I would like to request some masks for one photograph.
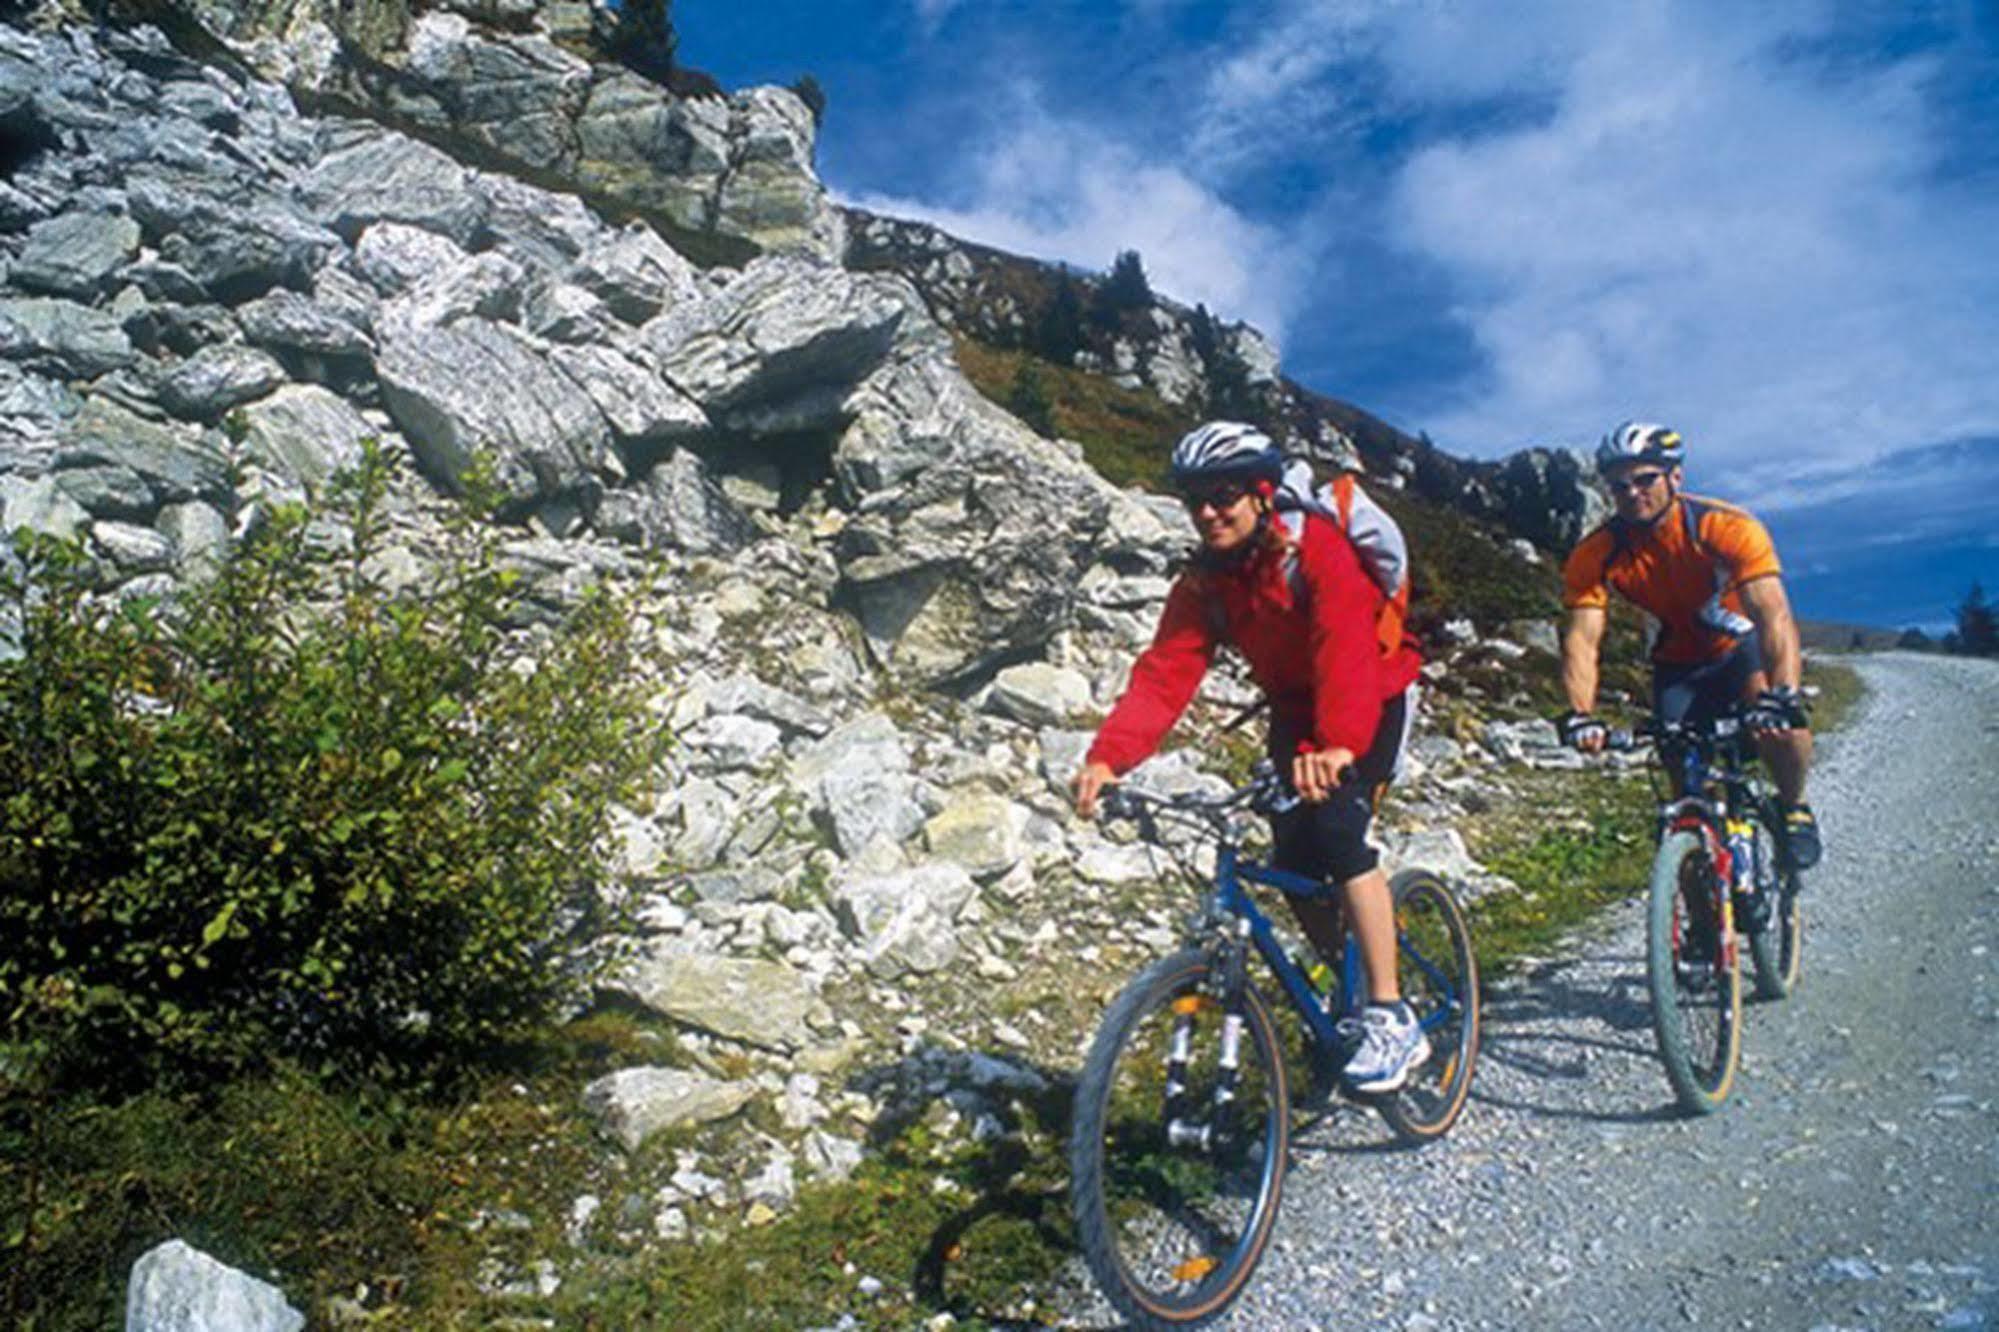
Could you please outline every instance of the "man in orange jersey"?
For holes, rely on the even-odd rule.
[[[1774,548],[1763,525],[1739,507],[1681,492],[1684,443],[1675,432],[1659,424],[1627,421],[1605,436],[1597,451],[1598,468],[1614,496],[1615,516],[1581,539],[1565,565],[1565,602],[1570,612],[1562,643],[1563,682],[1570,709],[1559,721],[1564,740],[1585,752],[1601,751],[1609,734],[1594,714],[1609,591],[1614,590],[1655,618],[1660,628],[1652,650],[1654,710],[1663,720],[1701,720],[1748,702],[1761,754],[1775,776],[1784,816],[1786,852],[1795,868],[1809,868],[1821,857],[1820,833],[1803,793],[1813,746],[1800,695],[1801,649]]]

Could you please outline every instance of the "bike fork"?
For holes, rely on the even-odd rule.
[[[1163,1115],[1169,1145],[1213,1152],[1225,1146],[1240,1075],[1240,1051],[1245,1022],[1242,995],[1246,980],[1246,951],[1239,938],[1222,967],[1224,1011],[1217,1062],[1217,1077],[1202,1119],[1190,1118],[1186,1092],[1196,1014],[1213,999],[1197,994],[1183,996],[1174,1002],[1175,1021],[1166,1064]],[[1248,921],[1239,922],[1239,935],[1247,936]]]

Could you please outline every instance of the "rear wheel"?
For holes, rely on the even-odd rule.
[[[1385,1120],[1404,1141],[1419,1142],[1440,1137],[1452,1127],[1466,1103],[1480,1044],[1480,1005],[1476,957],[1467,923],[1451,892],[1435,874],[1421,870],[1405,870],[1392,883],[1398,940],[1400,993],[1424,1027],[1431,1046],[1430,1059],[1412,1071],[1402,1089],[1379,1098],[1376,1105]]]
[[[1118,1311],[1139,1328],[1184,1328],[1206,1323],[1238,1297],[1266,1248],[1280,1202],[1289,1135],[1289,1091],[1275,1027],[1267,1004],[1246,981],[1232,1015],[1208,955],[1191,949],[1152,965],[1113,1002],[1093,1044],[1077,1088],[1070,1145],[1071,1201],[1083,1254],[1096,1281]],[[1225,1054],[1233,1044],[1239,1067],[1231,1076]]]
[[[1709,1114],[1724,1103],[1731,1089],[1740,1054],[1741,1000],[1740,960],[1726,919],[1724,895],[1717,891],[1716,867],[1699,833],[1678,829],[1666,835],[1656,857],[1649,891],[1647,977],[1661,1058],[1679,1103],[1692,1114]]]
[[[1748,932],[1756,980],[1756,995],[1762,999],[1784,999],[1795,989],[1801,976],[1803,937],[1800,879],[1796,870],[1787,867],[1780,869],[1770,890],[1772,900],[1763,904],[1763,915],[1757,926]],[[1756,833],[1759,864],[1776,864],[1777,846],[1771,831],[1759,822]]]

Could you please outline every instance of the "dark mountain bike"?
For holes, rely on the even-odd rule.
[[[1124,787],[1105,792],[1105,817],[1134,819],[1142,838],[1163,846],[1162,828],[1188,829],[1216,852],[1212,875],[1188,874],[1213,894],[1191,924],[1182,949],[1141,972],[1110,1005],[1077,1087],[1070,1145],[1071,1201],[1087,1266],[1113,1305],[1138,1328],[1186,1328],[1215,1318],[1241,1293],[1269,1241],[1281,1198],[1291,1130],[1291,1086],[1286,1047],[1298,1043],[1324,1079],[1353,1052],[1364,989],[1357,943],[1349,933],[1337,977],[1324,993],[1287,950],[1247,893],[1252,883],[1315,899],[1337,895],[1338,888],[1243,856],[1241,813],[1278,813],[1298,800],[1266,760],[1249,784],[1224,796],[1152,796]],[[1431,1056],[1398,1091],[1368,1098],[1403,1140],[1420,1143],[1446,1133],[1465,1105],[1478,1052],[1480,1011],[1475,954],[1463,915],[1447,887],[1433,873],[1411,870],[1392,880],[1403,993],[1431,1040]],[[1251,953],[1261,957],[1297,1017],[1295,1033],[1280,1022],[1271,1000],[1250,977]]]
[[[1748,941],[1759,996],[1776,1000],[1790,994],[1801,977],[1803,942],[1800,877],[1784,851],[1783,818],[1771,786],[1757,771],[1751,717],[1740,711],[1710,720],[1681,723],[1654,720],[1632,735],[1613,736],[1610,747],[1628,749],[1649,738],[1664,776],[1659,839],[1648,895],[1647,978],[1661,1057],[1678,1102],[1692,1114],[1712,1113],[1727,1100],[1739,1062],[1742,1014],[1740,941]]]

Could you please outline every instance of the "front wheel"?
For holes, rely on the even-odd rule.
[[[1774,900],[1758,905],[1765,914],[1748,931],[1759,999],[1785,999],[1796,989],[1802,970],[1803,933],[1800,878],[1797,871],[1786,867],[1779,869],[1775,884],[1768,889]],[[1759,821],[1756,830],[1760,864],[1776,864],[1776,841],[1768,828]]]
[[[1280,1203],[1289,1136],[1289,1092],[1278,1037],[1267,1003],[1245,980],[1232,1003],[1209,955],[1189,949],[1152,965],[1116,998],[1098,1031],[1077,1087],[1069,1148],[1071,1204],[1084,1257],[1101,1290],[1135,1328],[1195,1327],[1219,1315],[1240,1294],[1265,1250]]]
[[[1402,1089],[1378,1099],[1377,1108],[1392,1129],[1406,1142],[1421,1142],[1440,1137],[1452,1127],[1466,1103],[1479,1049],[1481,1012],[1476,958],[1465,917],[1448,888],[1433,872],[1408,869],[1394,877],[1392,888],[1397,934],[1400,992],[1421,1023],[1432,1047],[1428,1061],[1412,1071]]]
[[[1661,1058],[1679,1103],[1692,1114],[1709,1114],[1726,1102],[1740,1055],[1741,997],[1740,962],[1727,913],[1726,893],[1718,890],[1716,866],[1700,833],[1682,828],[1666,835],[1656,856],[1649,890],[1647,979]]]

